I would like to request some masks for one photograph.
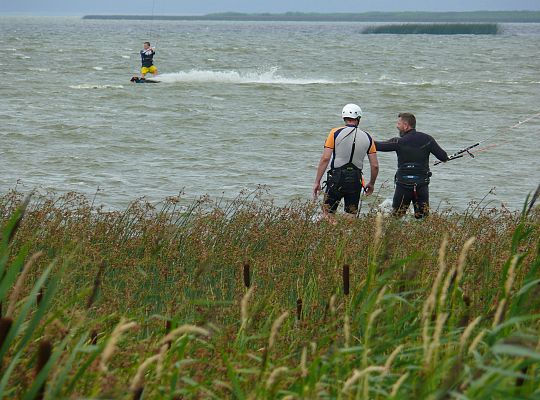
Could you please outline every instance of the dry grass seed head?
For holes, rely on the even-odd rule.
[[[288,371],[288,367],[277,367],[272,371],[267,380],[266,385],[267,389],[271,389],[277,382],[279,376],[284,373]]]
[[[402,345],[397,346],[394,350],[390,355],[385,363],[384,367],[385,371],[385,374],[388,374],[394,361],[398,355],[403,349],[404,345],[400,344]]]
[[[392,389],[390,395],[391,398],[395,398],[396,397],[399,390],[402,385],[409,376],[409,373],[405,373],[396,381],[392,387]]]
[[[269,339],[268,348],[269,350],[274,346],[278,331],[282,324],[289,315],[289,312],[285,312],[275,320],[272,325]]]
[[[467,255],[470,249],[474,243],[476,239],[474,236],[473,236],[466,241],[459,256],[458,263],[457,272],[456,277],[455,284],[458,285],[462,278]]]
[[[464,331],[460,339],[460,350],[464,350],[463,349],[474,329],[481,320],[482,318],[483,317],[479,316],[468,325]]]
[[[32,255],[28,261],[25,264],[17,280],[9,299],[9,305],[5,315],[5,317],[11,318],[15,310],[18,298],[23,288],[26,277],[31,267],[37,259],[43,255],[43,252],[40,251]]]
[[[179,337],[185,334],[191,334],[204,336],[209,337],[211,332],[203,328],[194,325],[186,324],[173,330],[160,341],[160,345],[164,345],[172,342]]]
[[[116,349],[116,345],[122,334],[128,330],[137,327],[137,324],[134,322],[127,322],[123,317],[113,331],[101,356],[100,364],[100,368],[103,372],[107,372],[107,365],[110,359],[114,353]]]
[[[254,291],[255,287],[253,286],[252,285],[243,297],[241,301],[241,322],[243,326],[247,323],[248,317],[248,309],[249,301]]]
[[[385,371],[384,367],[380,366],[370,366],[360,371],[356,369],[354,371],[352,375],[345,383],[343,387],[342,392],[344,393],[348,392],[355,383],[361,378],[367,374],[374,372],[383,372]]]
[[[144,375],[149,365],[159,360],[161,354],[158,354],[148,358],[139,366],[130,386],[130,390],[134,392],[138,390],[143,387],[144,383]]]
[[[304,346],[302,350],[300,364],[301,376],[304,378],[308,376],[307,361],[307,347]]]
[[[468,350],[468,354],[472,354],[476,349],[486,334],[488,332],[484,329],[477,335],[470,345]]]

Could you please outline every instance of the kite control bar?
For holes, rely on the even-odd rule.
[[[481,143],[476,143],[474,144],[469,146],[463,149],[462,149],[451,155],[447,161],[451,161],[462,157],[466,154],[463,153],[466,153],[474,159],[474,155],[469,151],[473,148],[477,147]],[[433,164],[436,165],[443,163],[443,161],[437,161]]]

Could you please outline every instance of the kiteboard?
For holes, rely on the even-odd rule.
[[[137,76],[133,76],[130,81],[133,83],[158,83],[161,81],[154,79],[156,78],[142,78]]]

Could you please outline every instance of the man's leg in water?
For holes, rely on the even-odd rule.
[[[357,217],[359,204],[361,195],[361,187],[358,192],[344,195],[345,211],[345,218],[355,219]]]
[[[393,215],[399,218],[403,217],[406,213],[413,198],[413,193],[412,189],[401,187],[403,186],[396,185],[392,204],[393,210]]]
[[[342,194],[338,191],[333,189],[327,188],[325,195],[323,206],[323,214],[325,219],[331,223],[335,224],[335,214],[338,208],[342,198]]]
[[[417,198],[413,200],[413,204],[415,213],[415,218],[420,219],[426,217],[429,213],[429,188],[427,184],[423,186],[417,187]]]

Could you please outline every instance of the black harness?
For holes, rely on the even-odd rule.
[[[417,163],[405,163],[400,165],[396,173],[395,178],[395,182],[403,186],[409,187],[427,185],[430,183],[431,172],[423,164]]]
[[[357,167],[352,161],[354,156],[358,127],[355,127],[354,137],[350,157],[348,163],[340,167],[336,168],[333,167],[335,158],[335,148],[334,151],[334,160],[332,160],[332,167],[327,173],[327,186],[328,190],[332,189],[338,191],[343,194],[355,193],[361,190],[362,186],[362,170]]]
[[[417,187],[426,186],[430,184],[430,178],[432,174],[424,165],[417,163],[403,163],[398,169],[395,176],[395,184],[413,190],[413,196],[415,200],[419,200],[418,199]]]

